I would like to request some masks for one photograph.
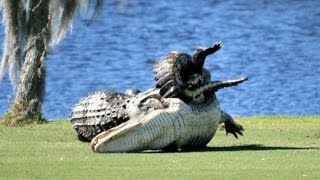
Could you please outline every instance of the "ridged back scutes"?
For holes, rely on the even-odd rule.
[[[144,92],[130,95],[125,94],[109,90],[103,91],[98,91],[80,100],[80,102],[76,104],[72,110],[71,115],[71,120],[73,127],[76,131],[79,136],[83,137],[89,141],[95,136],[101,132],[112,128],[127,121],[131,118],[150,111],[163,108],[162,104],[158,98],[161,96],[157,94],[160,92],[156,89],[151,89]]]
[[[189,55],[185,53],[177,51],[173,51],[168,54],[167,55],[162,57],[155,63],[153,71],[154,73],[154,78],[157,82],[156,87],[160,88],[164,87],[167,83],[173,83],[170,85],[174,86],[178,86],[182,85],[187,78],[184,74],[184,73],[189,66],[191,66],[192,62],[192,57]],[[169,88],[172,86],[168,87]]]
[[[89,137],[94,136],[103,131],[111,128],[128,120],[129,118],[126,112],[126,100],[130,98],[128,95],[109,90],[104,91],[98,91],[82,99],[76,104],[72,110],[71,115],[71,121],[75,130],[80,134],[85,137]]]

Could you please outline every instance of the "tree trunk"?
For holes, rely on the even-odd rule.
[[[31,5],[26,16],[26,36],[25,57],[20,74],[19,82],[17,88],[17,92],[15,100],[9,112],[5,118],[6,125],[11,125],[34,122],[39,123],[43,121],[41,114],[41,110],[45,89],[45,63],[47,54],[50,35],[49,24],[49,0],[31,0]]]

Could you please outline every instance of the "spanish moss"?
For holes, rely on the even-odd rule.
[[[21,50],[21,43],[20,38],[22,30],[22,24],[20,20],[23,19],[21,13],[22,7],[20,1],[2,0],[1,3],[1,9],[3,13],[3,23],[5,27],[4,48],[3,55],[0,67],[0,80],[4,77],[6,71],[9,69],[9,75],[12,85],[15,89],[17,83],[19,71],[20,71],[22,61]]]
[[[41,107],[44,99],[45,85],[45,68],[48,49],[50,45],[58,44],[65,36],[72,26],[72,20],[77,9],[81,7],[87,12],[93,6],[92,16],[90,21],[94,20],[101,9],[103,1],[101,0],[90,1],[86,0],[0,0],[1,5],[1,10],[3,14],[3,25],[5,25],[3,55],[0,67],[0,82],[8,71],[9,77],[16,95],[14,103],[6,116],[10,125],[19,124],[32,121],[41,122]]]
[[[30,12],[35,11],[31,7],[32,0],[0,0],[0,6],[3,16],[3,24],[5,29],[2,61],[0,65],[0,81],[4,78],[5,74],[8,70],[9,77],[12,83],[13,88],[16,89],[19,78],[20,71],[25,58],[25,45],[26,39],[25,33],[27,30],[25,25],[30,17]],[[101,11],[103,4],[103,0],[50,0],[49,3],[49,16],[50,30],[49,45],[57,45],[65,36],[68,31],[72,28],[72,23],[76,10],[79,9],[84,14],[89,14],[89,10],[92,8],[93,12],[87,23],[89,26]],[[34,9],[38,7],[42,1],[38,1],[41,2],[34,6]]]

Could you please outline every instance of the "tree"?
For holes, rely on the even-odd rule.
[[[4,117],[6,125],[15,125],[23,123],[31,123],[33,122],[40,123],[44,121],[41,114],[42,103],[44,99],[45,81],[45,64],[49,45],[53,45],[59,43],[64,37],[66,33],[71,27],[75,12],[80,7],[87,12],[93,3],[89,0],[0,0],[1,4],[1,9],[3,13],[3,19],[5,28],[4,49],[3,56],[0,67],[0,79],[3,78],[7,70],[9,71],[9,76],[16,94],[14,101],[9,111]],[[93,20],[101,9],[104,0],[95,0],[94,11],[90,22]]]

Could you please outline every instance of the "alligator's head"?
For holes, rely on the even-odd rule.
[[[199,85],[195,85],[191,84],[185,89],[182,92],[183,99],[187,102],[193,103],[196,104],[200,104],[207,100],[212,99],[210,98],[215,98],[214,93],[218,91],[220,89],[227,87],[235,86],[249,79],[246,77],[244,77],[236,79],[225,80],[221,81],[211,81],[211,76],[209,72],[204,67],[203,70],[203,74],[202,78],[203,80],[201,84]]]
[[[211,74],[207,69],[203,67],[207,56],[212,54],[219,50],[222,47],[221,42],[219,42],[208,48],[196,48],[195,52],[193,57],[185,53],[177,51],[170,52],[169,54],[163,57],[155,66],[154,70],[155,76],[155,80],[157,80],[157,86],[160,90],[160,94],[165,98],[170,97],[175,97],[179,98],[188,103],[191,102],[191,103],[200,104],[209,97],[213,97],[213,93],[225,87],[234,86],[238,84],[247,80],[248,78],[244,77],[242,78],[229,80],[219,81],[211,81]]]

